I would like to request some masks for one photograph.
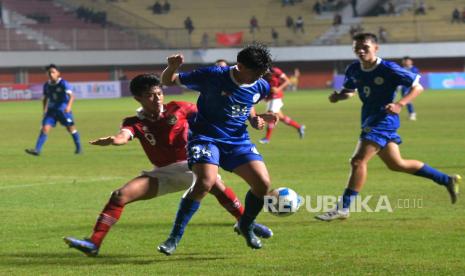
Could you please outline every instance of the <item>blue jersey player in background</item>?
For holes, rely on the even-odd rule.
[[[180,203],[172,230],[167,240],[158,246],[158,251],[170,256],[176,248],[190,219],[200,206],[200,202],[207,194],[216,180],[219,167],[237,174],[247,182],[250,188],[245,197],[245,208],[244,213],[238,223],[238,232],[242,234],[251,248],[258,249],[262,247],[261,242],[254,233],[254,220],[264,206],[264,197],[270,190],[270,178],[262,157],[250,140],[246,124],[247,119],[254,128],[262,129],[266,122],[275,122],[277,118],[273,115],[265,114],[257,115],[252,107],[271,92],[268,83],[261,77],[271,67],[271,55],[265,46],[258,44],[254,44],[241,50],[237,56],[237,66],[215,66],[202,68],[186,73],[176,73],[177,69],[183,64],[183,55],[175,55],[168,57],[168,65],[162,74],[162,83],[167,86],[178,84],[200,92],[197,103],[198,113],[190,123],[190,134],[187,147],[189,165],[197,177],[195,184],[185,193]]]
[[[71,87],[68,82],[61,78],[60,77],[60,72],[55,64],[50,64],[45,68],[49,79],[43,86],[43,108],[44,114],[42,122],[42,127],[34,149],[25,149],[26,153],[37,156],[40,155],[43,145],[47,139],[50,129],[56,126],[57,121],[64,126],[72,136],[75,146],[75,153],[78,154],[82,153],[79,134],[74,124],[73,114],[71,110],[75,98],[72,92]]]
[[[419,83],[419,75],[406,70],[395,63],[384,60],[376,56],[379,47],[376,35],[369,33],[357,34],[353,39],[353,49],[359,61],[353,63],[346,69],[344,85],[342,91],[332,93],[329,97],[330,102],[335,103],[349,98],[357,92],[363,104],[361,113],[361,134],[353,156],[351,160],[351,171],[348,182],[341,201],[336,209],[316,216],[316,218],[325,221],[348,218],[351,201],[361,190],[365,183],[367,175],[367,163],[377,154],[389,169],[428,178],[445,187],[450,195],[452,203],[456,203],[458,191],[458,183],[462,177],[458,175],[448,175],[441,172],[420,161],[403,159],[400,153],[399,146],[401,139],[397,132],[399,125],[399,114],[404,106],[410,102],[422,92],[423,88]],[[410,92],[402,97],[399,101],[393,102],[396,95],[396,88],[400,85],[409,87]]]
[[[409,56],[405,56],[402,60],[402,64],[403,68],[415,74],[419,74],[419,69],[415,66],[413,65],[413,61]],[[413,103],[409,103],[405,106],[407,106],[407,110],[409,115],[409,120],[415,121],[417,118],[416,113],[414,109]],[[401,92],[402,96],[404,96],[410,92],[410,87],[406,86],[400,86],[401,88]]]

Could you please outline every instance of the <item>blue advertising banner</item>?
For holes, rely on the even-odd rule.
[[[464,89],[465,87],[465,73],[430,73],[429,76],[429,88],[432,89]]]

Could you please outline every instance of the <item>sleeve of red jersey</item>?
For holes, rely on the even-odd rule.
[[[125,118],[122,123],[120,129],[120,131],[125,131],[129,133],[131,137],[131,141],[134,138],[135,134],[134,122],[131,122],[133,121],[129,119],[131,118]]]
[[[279,77],[281,77],[284,73],[280,68],[274,67],[273,70],[275,75]]]
[[[186,118],[190,118],[192,116],[197,113],[197,108],[196,104],[190,103],[185,102],[184,104],[183,102],[183,109],[186,116]]]

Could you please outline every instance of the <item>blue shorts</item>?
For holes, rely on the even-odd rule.
[[[256,160],[263,161],[262,157],[257,150],[254,144],[250,143],[237,145],[202,140],[197,138],[195,141],[189,142],[187,146],[188,152],[188,163],[190,168],[195,164],[205,163],[217,165],[227,171],[232,171],[240,165]]]
[[[364,128],[361,134],[360,135],[360,139],[363,140],[367,140],[373,142],[377,144],[382,148],[384,148],[389,142],[393,142],[397,144],[401,144],[402,142],[401,138],[397,133],[396,131],[388,131],[369,128]]]
[[[57,120],[61,125],[65,126],[65,127],[74,125],[74,121],[73,117],[72,112],[67,113],[62,110],[56,109],[48,109],[42,121],[42,126],[49,125],[50,125],[55,128]]]

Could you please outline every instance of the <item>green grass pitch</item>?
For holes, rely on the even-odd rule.
[[[62,126],[53,129],[40,157],[27,156],[23,150],[34,145],[40,127],[41,105],[40,101],[0,103],[0,240],[0,275],[220,275],[397,274],[462,274],[465,261],[465,203],[462,198],[453,206],[444,188],[426,179],[388,171],[377,157],[370,162],[368,180],[361,196],[387,196],[394,212],[354,212],[349,220],[329,223],[314,220],[315,213],[308,212],[305,205],[294,216],[279,218],[263,212],[257,219],[272,228],[275,236],[264,242],[264,249],[254,251],[247,247],[244,240],[231,230],[235,220],[221,208],[212,196],[207,197],[187,228],[184,238],[174,255],[167,257],[156,252],[156,246],[167,238],[182,192],[128,205],[120,220],[108,235],[97,258],[89,258],[65,245],[61,238],[70,235],[80,237],[89,235],[97,216],[112,191],[151,166],[137,141],[122,147],[98,147],[87,144],[88,140],[117,133],[122,117],[132,116],[138,105],[132,98],[106,100],[77,100],[73,110],[84,147],[84,155],[75,156],[71,137]],[[340,195],[345,187],[349,169],[348,161],[356,144],[359,132],[360,100],[354,99],[331,105],[327,99],[329,91],[300,91],[286,94],[283,112],[307,126],[306,138],[299,141],[297,132],[281,123],[276,128],[270,145],[256,145],[264,157],[275,187],[289,186],[303,196]],[[419,159],[445,172],[465,174],[465,91],[426,91],[415,102],[419,121],[409,122],[405,110],[401,113],[402,123],[400,131],[403,141],[401,148],[404,157]],[[243,199],[247,186],[235,175],[222,172],[223,179]],[[187,93],[181,96],[165,98],[166,103],[172,99],[194,101],[195,94]],[[252,139],[256,142],[265,134],[251,129]],[[262,103],[257,109],[265,110]],[[370,201],[373,208],[377,201]]]

